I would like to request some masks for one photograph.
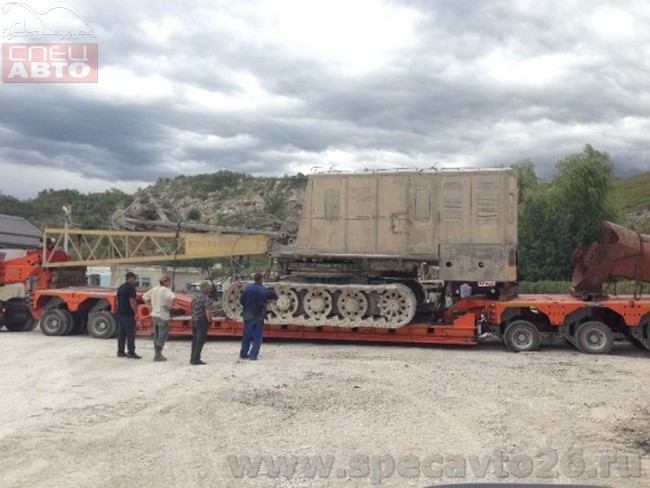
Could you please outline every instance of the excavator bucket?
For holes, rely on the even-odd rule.
[[[642,282],[650,282],[650,236],[639,233],[610,222],[604,222],[601,226],[601,237],[600,242],[595,242],[588,246],[582,246],[577,249],[574,256],[576,263],[572,279],[572,287],[574,295],[582,297],[602,295],[602,285],[612,277],[625,278]]]

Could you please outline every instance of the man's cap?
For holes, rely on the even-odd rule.
[[[126,279],[135,278],[137,278],[136,274],[132,272],[131,273],[130,271],[126,273]]]
[[[201,281],[199,285],[199,289],[202,291],[204,291],[211,288],[212,286],[213,285],[209,282],[211,281]]]
[[[166,281],[171,281],[170,277],[168,275],[164,275],[160,277],[159,282],[161,284],[165,282]]]

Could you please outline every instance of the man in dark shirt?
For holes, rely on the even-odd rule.
[[[137,307],[135,282],[137,278],[133,272],[126,272],[126,281],[117,289],[117,308],[116,313],[118,321],[118,343],[117,356],[138,359],[142,358],[135,351],[135,319]],[[125,353],[125,343],[129,352]]]
[[[192,313],[192,339],[190,365],[202,365],[207,364],[201,360],[201,355],[202,349],[207,339],[207,334],[212,318],[212,308],[213,302],[208,296],[212,289],[212,284],[208,281],[202,281],[199,286],[200,292],[193,298],[191,303]]]
[[[266,305],[270,302],[278,299],[278,295],[272,290],[263,286],[262,281],[263,279],[261,273],[255,273],[253,277],[255,282],[247,286],[240,297],[240,302],[243,307],[242,317],[244,321],[244,329],[240,353],[240,358],[244,359],[257,360],[261,346],[263,337],[263,325],[267,312]]]

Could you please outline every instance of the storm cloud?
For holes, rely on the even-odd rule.
[[[327,2],[290,0],[162,2],[68,2],[81,12],[98,37],[100,71],[98,84],[1,84],[0,89],[0,192],[24,199],[46,188],[74,188],[84,192],[118,187],[130,192],[159,178],[210,172],[225,169],[263,175],[309,173],[314,167],[353,171],[368,168],[502,166],[530,157],[542,177],[550,177],[556,161],[589,145],[610,153],[619,176],[650,170],[650,33],[650,5],[643,1],[618,2],[578,0],[563,2],[501,1],[331,0]]]

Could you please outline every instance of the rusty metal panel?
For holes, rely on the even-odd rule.
[[[572,284],[575,294],[579,295],[583,293],[600,293],[605,282],[614,277],[626,278],[644,282],[650,282],[650,236],[639,233],[610,222],[604,222],[601,226],[601,237],[600,242],[595,242],[588,246],[580,246],[575,253],[576,264],[572,279]]]

